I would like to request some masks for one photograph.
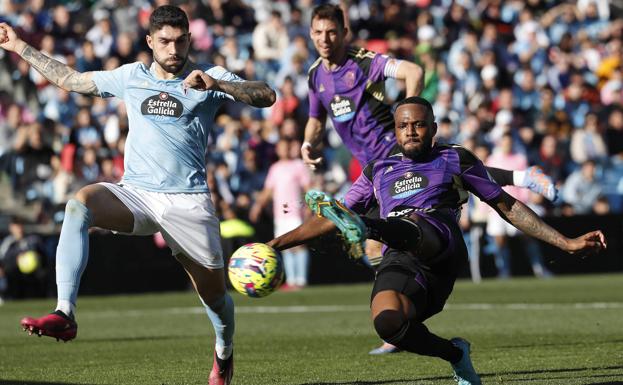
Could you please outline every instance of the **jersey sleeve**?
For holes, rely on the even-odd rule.
[[[310,118],[311,117],[319,119],[324,116],[324,108],[322,105],[314,86],[313,81],[313,73],[310,73],[308,80],[308,85],[309,93],[308,91],[309,106],[309,110],[308,114]]]
[[[126,64],[110,71],[94,71],[92,79],[96,86],[101,97],[105,98],[115,96],[123,99],[126,86],[134,70],[141,63],[132,63],[130,64]]]
[[[493,180],[487,171],[484,165],[473,153],[457,145],[456,149],[459,156],[460,166],[461,172],[460,177],[466,189],[474,194],[483,201],[488,202],[492,201],[498,197],[503,191],[501,187],[496,183]]]
[[[368,78],[373,82],[381,82],[386,80],[385,72],[385,68],[387,64],[390,60],[394,60],[385,55],[377,54],[371,59],[369,70],[368,73]]]
[[[344,202],[348,208],[361,215],[365,214],[373,207],[377,204],[374,192],[373,182],[366,172],[362,172],[361,174],[345,195]]]
[[[233,73],[228,71],[224,68],[220,66],[213,66],[203,71],[213,78],[217,80],[227,81],[232,82],[244,82],[245,80]],[[213,97],[219,99],[224,99],[235,100],[234,97],[226,93],[218,91],[213,91]]]

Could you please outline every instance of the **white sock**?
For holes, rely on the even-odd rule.
[[[67,300],[58,300],[56,309],[54,310],[59,310],[61,311],[68,316],[72,316],[75,312],[75,305],[69,301]]]
[[[514,171],[513,172],[513,183],[515,186],[526,187],[528,186],[524,186],[526,175],[526,171],[520,171],[516,170]]]
[[[233,351],[233,344],[227,346],[215,345],[215,352],[219,359],[224,360],[228,359],[231,355]]]

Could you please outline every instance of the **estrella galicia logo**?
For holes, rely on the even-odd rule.
[[[421,174],[412,172],[407,172],[400,178],[394,181],[393,185],[391,189],[391,194],[394,199],[400,199],[408,197],[417,193],[422,189],[428,186],[429,182],[427,177]]]
[[[349,120],[353,118],[355,114],[355,107],[354,103],[350,98],[346,97],[342,97],[338,95],[335,95],[330,105],[332,113],[336,121],[340,122],[344,122]]]
[[[146,116],[152,116],[162,118],[179,118],[182,114],[183,110],[183,106],[180,100],[177,99],[166,92],[161,92],[160,94],[152,96],[144,100],[141,105],[141,113]]]

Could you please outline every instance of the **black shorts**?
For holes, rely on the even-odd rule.
[[[434,274],[423,269],[410,269],[405,266],[392,265],[378,272],[377,272],[371,296],[371,301],[380,291],[391,290],[396,291],[403,294],[410,299],[415,308],[416,314],[416,320],[422,322],[427,319],[440,312],[443,308],[453,288],[456,277],[455,275],[448,275]]]
[[[378,205],[374,205],[373,207],[366,212],[365,217],[369,218],[370,219],[380,219],[380,206]]]

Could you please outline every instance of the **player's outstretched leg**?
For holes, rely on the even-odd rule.
[[[21,321],[21,325],[24,330],[39,336],[48,336],[65,341],[75,338],[77,333],[77,325],[73,317],[74,310],[81,276],[86,266],[88,258],[88,248],[89,242],[88,229],[91,222],[91,213],[84,203],[75,199],[70,199],[66,205],[65,216],[57,250],[57,257],[56,276],[58,291],[58,305],[55,312],[39,318],[24,317]]]
[[[367,237],[367,230],[365,225],[359,216],[354,213],[341,203],[337,201],[329,195],[323,192],[315,190],[311,190],[306,193],[305,198],[306,202],[310,209],[318,215],[326,218],[330,220],[336,225],[343,235],[344,240],[348,247],[348,252],[351,258],[358,260],[365,255],[365,240]]]
[[[469,342],[461,338],[455,337],[450,340],[453,344],[463,351],[462,359],[457,362],[452,364],[452,369],[453,367],[455,381],[460,385],[481,385],[482,383],[472,364],[470,357],[470,346]]]
[[[222,297],[208,304],[200,297],[214,328],[216,336],[216,341],[213,366],[209,376],[209,385],[230,385],[234,370],[233,338],[234,330],[234,306],[233,301],[228,293],[224,293]]]
[[[208,268],[201,265],[183,253],[179,253],[174,256],[182,265],[190,277],[215,331],[216,341],[215,345],[213,366],[208,379],[208,385],[230,385],[234,369],[233,360],[233,340],[235,325],[233,300],[226,290],[224,273],[223,268]]]

